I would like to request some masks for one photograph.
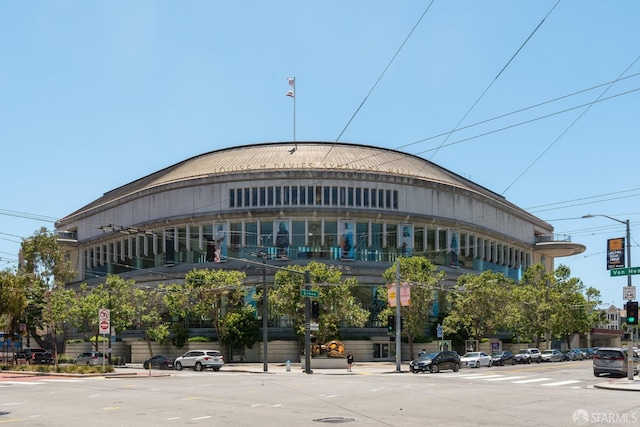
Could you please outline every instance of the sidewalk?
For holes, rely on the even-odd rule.
[[[594,387],[600,389],[605,389],[623,391],[640,391],[640,380],[637,375],[632,381],[626,378],[616,379],[612,379],[608,381],[600,383],[594,384]]]
[[[363,375],[369,374],[392,373],[405,373],[409,372],[408,365],[401,366],[401,372],[397,372],[395,362],[366,362],[353,364],[352,372],[348,372],[346,368],[340,369],[313,369],[312,365],[312,374],[321,375],[354,375],[358,374]],[[261,374],[306,374],[299,363],[292,363],[287,367],[287,363],[269,363],[265,372],[263,363],[226,363],[221,371],[230,372],[239,372]],[[117,371],[125,372],[129,369],[143,369],[142,364],[127,364],[124,366],[115,367]],[[166,374],[173,371],[153,369],[151,374]]]

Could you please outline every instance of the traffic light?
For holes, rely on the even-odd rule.
[[[311,318],[317,320],[319,317],[319,302],[317,301],[312,301],[311,304]]]
[[[636,301],[628,301],[626,305],[627,313],[627,323],[631,325],[637,325],[638,323],[638,302]]]
[[[391,332],[395,331],[395,321],[396,317],[393,315],[389,315],[388,318],[387,327],[389,332]]]

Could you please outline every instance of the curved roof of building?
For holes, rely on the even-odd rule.
[[[510,205],[517,210],[522,210],[508,202],[501,196],[456,174],[422,158],[409,154],[384,148],[356,144],[325,142],[272,142],[262,144],[239,146],[209,152],[185,160],[108,192],[98,199],[68,216],[73,216],[130,195],[164,185],[213,176],[252,172],[295,171],[326,171],[363,172],[408,177],[437,183],[474,192]]]

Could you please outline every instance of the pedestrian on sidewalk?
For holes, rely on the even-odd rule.
[[[347,370],[348,372],[352,372],[352,366],[354,362],[354,358],[351,352],[348,352],[347,359]]]

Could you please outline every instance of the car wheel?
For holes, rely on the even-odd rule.
[[[194,366],[194,371],[202,371],[202,364],[200,362],[196,362],[196,364]]]
[[[87,361],[86,366],[91,366],[91,364],[92,363],[88,362]]]
[[[454,364],[453,369],[454,372],[458,372],[460,367],[459,364],[455,363],[457,364]]]
[[[541,361],[541,360],[539,357],[536,362],[536,363],[540,363]]]
[[[149,363],[143,363],[143,368],[145,369],[149,369]]]
[[[492,361],[490,360],[488,364],[488,367],[492,367]]]
[[[220,369],[219,367],[215,367],[211,369],[214,369],[212,370],[217,372],[221,370]]]
[[[440,370],[438,366],[439,365],[431,365],[430,370],[431,373],[438,373]]]
[[[181,371],[182,370],[182,366],[180,362],[177,362],[175,365],[175,367],[177,371]]]
[[[528,361],[525,363],[530,364],[531,363],[531,359],[530,358],[526,360]]]
[[[594,372],[594,376],[596,377],[600,377],[600,373],[598,372]]]

